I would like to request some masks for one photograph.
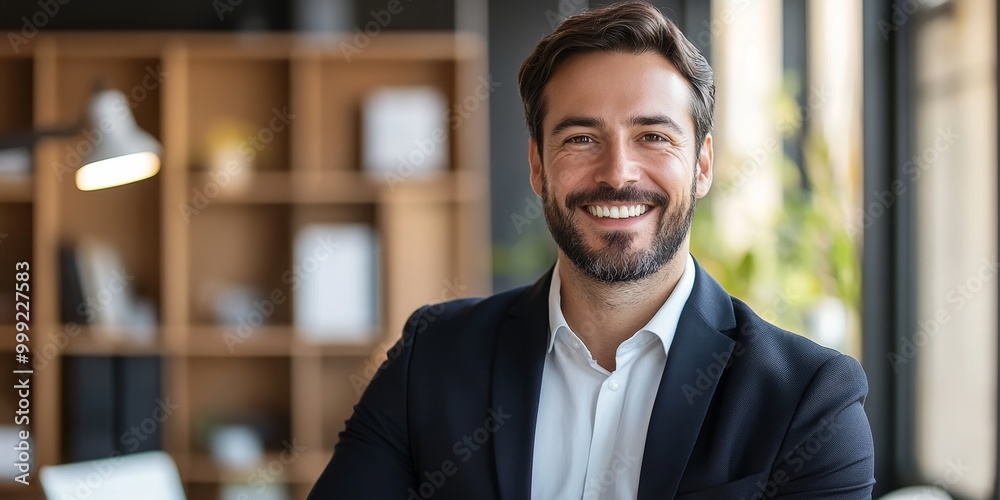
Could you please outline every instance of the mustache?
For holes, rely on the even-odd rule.
[[[601,186],[597,188],[573,192],[566,197],[566,205],[569,210],[579,206],[610,203],[621,203],[644,204],[658,206],[666,206],[669,197],[662,193],[639,189],[633,186],[620,189],[616,189],[609,186]]]

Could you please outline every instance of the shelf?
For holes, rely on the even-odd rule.
[[[101,327],[80,326],[77,334],[73,336],[70,332],[71,327],[67,325],[61,330],[69,337],[69,341],[61,351],[63,355],[90,356],[161,356],[167,354],[162,342],[163,332],[161,328],[154,328],[151,342],[143,342],[126,338],[121,330]],[[36,350],[49,343],[45,342],[40,344],[36,341],[35,345]]]
[[[192,455],[189,459],[187,472],[183,477],[184,481],[190,483],[245,483],[250,475],[255,473],[259,467],[263,467],[275,460],[282,464],[285,472],[274,477],[275,482],[290,484],[311,484],[315,482],[327,465],[333,454],[333,450],[317,451],[308,449],[288,464],[281,463],[281,452],[267,452],[260,463],[255,468],[240,470],[230,470],[218,465],[210,455],[202,454]],[[289,461],[287,452],[284,458]]]
[[[29,44],[18,46],[17,51],[9,44],[0,44],[0,57],[29,60],[41,46],[47,46],[42,40],[58,45],[61,54],[77,57],[152,57],[162,52],[164,46],[180,44],[204,57],[222,57],[234,59],[286,59],[292,54],[316,54],[339,60],[347,59],[341,44],[354,42],[355,33],[331,34],[287,34],[252,32],[231,34],[227,33],[205,33],[135,32],[123,33],[101,32],[43,32]],[[423,33],[419,32],[397,33],[383,32],[358,54],[352,54],[351,60],[380,61],[412,60],[417,61],[440,60],[474,60],[483,54],[486,46],[478,36],[460,33]]]
[[[239,337],[234,327],[210,326],[199,326],[190,328],[189,354],[193,356],[307,356],[341,357],[348,358],[363,358],[371,355],[376,346],[374,343],[312,343],[302,339],[296,332],[295,327],[285,326],[263,326],[255,329],[243,339]]]
[[[313,343],[298,339],[293,345],[293,353],[297,356],[319,356],[329,358],[365,358],[372,355],[379,349],[379,344],[375,343]]]
[[[394,183],[362,172],[352,171],[310,171],[298,172],[265,171],[244,174],[248,179],[239,181],[230,181],[222,187],[212,174],[200,172],[193,173],[189,180],[189,191],[204,197],[204,202],[230,204],[343,204],[374,203],[389,197],[414,202],[469,201],[480,200],[485,193],[485,184],[480,175],[468,172],[448,172],[432,177],[416,179],[403,179]],[[201,210],[192,198],[189,202],[196,209]]]
[[[250,334],[240,337],[236,327],[212,326],[198,326],[189,329],[188,353],[195,356],[289,356],[292,339],[292,333],[289,328],[277,326],[264,326],[253,329]]]
[[[412,32],[404,34],[384,33],[375,39],[363,50],[357,53],[350,53],[350,59],[342,48],[343,43],[353,44],[353,34],[341,35],[297,35],[294,41],[294,47],[297,53],[305,55],[312,53],[321,55],[330,60],[350,62],[357,61],[375,62],[384,61],[408,61],[472,60],[481,57],[486,48],[481,38],[473,35],[458,33],[425,33]]]
[[[33,199],[34,184],[32,175],[28,174],[19,175],[11,174],[0,175],[0,202],[13,203],[30,203]]]
[[[439,178],[429,179],[406,179],[395,184],[383,183],[380,201],[389,202],[427,203],[444,202],[454,202],[469,203],[482,202],[488,195],[488,182],[482,174],[463,170],[446,173]]]
[[[298,172],[263,171],[236,175],[246,176],[246,180],[238,178],[217,191],[217,196],[208,197],[219,183],[214,180],[213,174],[198,172],[192,174],[189,181],[190,189],[201,190],[211,202],[257,204],[309,202],[318,203],[363,203],[375,201],[377,190],[375,184],[360,174],[347,172]]]
[[[307,451],[298,457],[292,458],[286,451],[283,463],[281,451],[267,451],[259,463],[252,468],[242,469],[229,469],[218,464],[209,454],[197,454],[189,457],[187,469],[182,477],[185,482],[192,483],[233,483],[238,484],[247,483],[252,475],[259,474],[258,469],[264,467],[266,476],[274,482],[288,484],[299,484],[315,482],[316,478],[303,473],[300,461],[310,455]],[[270,475],[275,471],[279,470],[279,466],[272,466],[268,469],[271,463],[276,463],[280,465],[280,474]]]
[[[442,288],[458,282],[464,295],[488,293],[488,113],[471,113],[448,129],[448,169],[425,176],[373,174],[362,169],[361,112],[372,88],[433,85],[447,97],[449,110],[458,110],[486,73],[485,44],[477,35],[446,33],[383,33],[360,53],[344,53],[343,42],[352,43],[354,33],[321,35],[200,33],[44,33],[18,53],[0,46],[0,135],[76,120],[89,104],[94,80],[125,92],[137,124],[161,142],[164,162],[160,173],[150,179],[108,190],[80,192],[69,178],[41,175],[54,162],[66,163],[69,152],[80,148],[79,138],[41,140],[32,151],[35,172],[0,177],[0,270],[8,269],[0,284],[0,366],[8,367],[3,383],[13,384],[9,367],[17,366],[13,323],[14,265],[21,261],[31,261],[32,326],[29,343],[40,388],[32,434],[56,436],[81,410],[61,401],[81,374],[70,370],[108,356],[124,357],[114,363],[144,363],[131,357],[159,357],[157,390],[181,409],[163,424],[162,443],[178,464],[190,498],[217,498],[227,481],[246,486],[250,475],[282,458],[282,440],[293,435],[306,450],[275,477],[293,498],[303,498],[327,465],[346,418],[415,307],[442,299]],[[365,334],[339,337],[364,341],[319,343],[308,340],[295,325],[293,274],[298,280],[295,240],[309,226],[363,223],[378,235],[378,325]],[[133,294],[152,303],[157,322],[146,343],[117,336],[112,328],[62,323],[62,299],[76,295],[59,287],[73,285],[61,275],[62,248],[82,245],[95,239],[115,248]],[[251,425],[265,444],[265,458],[252,470],[228,470],[213,462],[206,434],[217,425]],[[273,296],[277,291],[285,294],[245,338],[224,322],[253,317],[240,304]],[[250,167],[227,180],[205,167],[228,160],[218,154],[234,144]],[[57,464],[69,459],[58,439],[38,442],[36,466]],[[41,490],[0,481],[0,497],[41,498]],[[245,139],[254,147],[254,155],[239,150]]]
[[[372,355],[380,346],[377,341],[369,343],[343,342],[317,343],[302,339],[292,326],[265,326],[254,329],[253,333],[242,339],[236,336],[235,328],[219,326],[194,326],[189,328],[190,335],[186,354],[198,357],[242,356],[253,357],[285,357],[290,356],[340,358],[365,358]],[[77,335],[67,334],[69,341],[60,351],[62,355],[139,356],[156,356],[185,354],[168,349],[163,342],[164,329],[154,330],[154,341],[147,343],[125,339],[115,338],[116,332],[109,329],[90,327],[79,327]],[[0,353],[13,353],[16,345],[14,325],[0,325]],[[51,341],[41,339],[35,331],[28,344],[32,354],[37,356]],[[374,330],[370,336],[375,339],[379,338],[380,330]],[[61,331],[68,333],[68,326]],[[234,335],[227,340],[226,335]]]

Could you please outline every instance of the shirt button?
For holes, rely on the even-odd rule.
[[[617,381],[611,381],[608,385],[610,390],[615,391],[619,390],[620,386],[621,386],[619,382]]]
[[[574,339],[571,344],[574,349],[579,349],[581,346],[581,342],[578,340]]]

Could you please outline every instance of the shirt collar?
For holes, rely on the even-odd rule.
[[[665,355],[669,351],[682,311],[692,291],[696,272],[693,257],[688,253],[685,268],[676,286],[667,299],[654,315],[640,331],[650,331],[661,339]],[[552,352],[557,333],[562,328],[571,331],[561,310],[561,298],[560,294],[561,282],[559,271],[560,261],[557,259],[552,275],[548,299],[549,321],[550,326],[547,352]]]

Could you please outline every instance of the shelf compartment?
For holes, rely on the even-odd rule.
[[[290,254],[289,235],[290,208],[286,205],[231,205],[220,204],[209,206],[190,219],[190,294],[192,320],[195,325],[216,326],[236,325],[245,323],[256,329],[262,326],[289,325],[291,317],[291,293],[288,282],[293,271]],[[266,317],[250,305],[253,301],[270,302],[272,307],[262,306],[264,312],[271,311]],[[222,315],[231,316],[227,321]]]
[[[390,65],[368,60],[347,61],[329,59],[322,61],[320,73],[321,91],[319,125],[321,138],[335,137],[339,140],[323,141],[320,151],[324,169],[343,170],[355,170],[362,162],[361,154],[362,106],[367,95],[374,89],[385,86],[432,86],[441,90],[446,97],[449,111],[454,100],[455,64],[449,61],[419,61],[401,60]],[[448,167],[455,168],[454,137],[449,137]]]
[[[77,266],[64,268],[61,258],[56,268],[57,276],[75,271],[77,280],[82,284],[85,276],[92,276],[88,282],[91,289],[63,290],[57,295],[62,311],[101,310],[120,307],[132,314],[139,301],[151,303],[153,323],[159,322],[161,306],[160,181],[158,177],[110,189],[88,192],[78,191],[71,178],[60,184],[58,233],[59,243],[63,250],[74,250]],[[87,264],[101,270],[99,274],[88,274]],[[75,316],[63,316],[66,321],[80,321]],[[80,255],[86,256],[85,264],[81,264]],[[105,296],[106,291],[112,293],[110,299]],[[75,303],[61,304],[64,299]]]
[[[227,160],[212,160],[214,154],[224,150],[236,160],[254,164],[257,171],[288,170],[292,129],[296,126],[296,114],[290,107],[289,82],[290,62],[286,59],[239,59],[216,57],[192,56],[189,63],[189,76],[188,87],[189,103],[187,128],[191,154],[189,162],[195,170],[209,170],[210,161],[220,161],[224,166],[229,164]]]
[[[128,107],[140,127],[162,141],[161,130],[161,91],[169,75],[164,73],[161,61],[155,58],[137,57],[115,57],[89,56],[75,57],[62,54],[58,57],[58,81],[56,88],[58,124],[78,123],[85,116],[96,85],[118,90],[125,95]],[[71,148],[83,138],[77,137],[72,139]]]
[[[0,58],[0,107],[3,111],[0,115],[0,137],[13,133],[22,132],[32,129],[33,124],[32,114],[33,94],[33,61],[29,58]]]
[[[57,172],[56,200],[51,205],[57,209],[57,238],[60,245],[75,245],[87,240],[95,240],[114,248],[121,258],[122,274],[133,276],[127,284],[135,297],[151,301],[155,318],[160,318],[161,290],[161,263],[160,227],[162,175],[109,189],[87,192],[81,191],[75,186],[74,173],[82,158],[106,132],[97,125],[87,123],[77,136],[46,141],[44,147]],[[59,53],[56,59],[54,102],[48,104],[56,115],[56,124],[76,123],[85,118],[96,84],[120,91],[125,95],[127,107],[134,117],[138,126],[162,142],[161,125],[161,93],[166,77],[159,59],[142,57],[108,57],[94,56],[72,57]],[[51,173],[50,165],[44,164],[44,172]]]
[[[285,441],[291,442],[290,413],[291,406],[290,359],[280,357],[260,357],[256,358],[223,356],[211,357],[194,357],[189,359],[188,402],[184,410],[188,412],[192,426],[190,444],[192,453],[208,455],[211,430],[221,425],[246,425],[256,430],[266,451],[281,449]]]

